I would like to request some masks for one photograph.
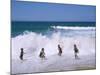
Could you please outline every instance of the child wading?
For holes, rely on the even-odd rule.
[[[77,47],[75,43],[74,45],[74,49],[75,59],[78,59],[78,55],[76,55],[80,52],[79,51]]]
[[[21,50],[20,55],[20,60],[23,60],[23,54],[24,56],[23,48],[19,49]]]
[[[40,58],[44,59],[45,57],[45,55],[44,48],[42,48],[40,53],[39,56]]]
[[[58,51],[59,51],[58,55],[61,56],[62,54],[62,49],[58,43]]]

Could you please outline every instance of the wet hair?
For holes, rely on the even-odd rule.
[[[44,51],[44,48],[42,48],[42,51]]]
[[[20,49],[23,50],[23,48]]]
[[[76,44],[74,44],[74,47],[76,47]]]
[[[58,47],[60,47],[60,44],[58,44]]]

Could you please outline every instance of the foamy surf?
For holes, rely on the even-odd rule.
[[[59,31],[55,32],[51,32],[53,33],[49,35],[51,36],[47,36],[47,34],[43,35],[44,34],[34,32],[26,31],[19,35],[15,37],[12,37],[12,74],[27,73],[44,72],[56,71],[69,70],[87,69],[91,69],[95,68],[95,37],[91,37],[94,36],[95,36],[95,30],[89,30],[88,32],[85,30],[79,30],[75,29],[75,31],[79,32],[77,34],[77,36],[75,32],[73,34],[71,30],[72,37],[69,37],[69,35],[65,36],[66,35],[61,35],[64,33],[69,34],[71,33],[60,31],[62,30],[56,29]],[[73,47],[74,44],[76,44],[79,50],[79,60],[75,60],[74,58],[74,54]],[[39,57],[39,53],[42,47],[43,48],[45,49],[46,59],[48,60],[44,60],[42,61]],[[24,48],[24,52],[26,53],[24,56],[24,60],[26,61],[21,61],[19,58],[20,52],[20,48]],[[60,44],[63,50],[62,56],[60,58],[58,55],[58,50],[57,45]],[[85,31],[85,35],[79,35],[81,34],[79,33],[83,34]],[[89,36],[84,36],[87,35]],[[70,29],[69,27],[68,29]],[[91,27],[90,29],[92,29]],[[30,70],[29,68],[30,66]],[[92,34],[89,34],[90,33]]]
[[[75,27],[68,26],[70,27],[66,26],[61,26],[57,25],[59,26],[51,26],[51,28],[58,29],[64,29],[69,30],[67,29],[74,30],[95,30],[95,27],[83,27],[73,26]]]

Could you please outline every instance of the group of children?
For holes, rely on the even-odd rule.
[[[75,59],[78,59],[78,55],[79,51],[75,43],[74,45],[74,53]],[[45,59],[45,52],[43,47],[40,52],[39,56],[41,59]],[[59,43],[58,45],[58,55],[61,56],[63,51],[62,50],[61,46],[60,45]],[[20,56],[20,60],[23,60],[24,51],[23,50],[25,49],[21,48],[20,51],[21,49]]]

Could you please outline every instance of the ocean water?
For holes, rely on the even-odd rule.
[[[22,34],[27,31],[32,32],[34,32],[44,34],[49,34],[54,32],[55,31],[60,31],[64,32],[62,31],[69,33],[71,33],[69,32],[73,29],[67,29],[65,30],[62,28],[67,27],[73,27],[74,30],[74,27],[80,27],[80,28],[84,27],[85,30],[86,27],[90,28],[88,27],[92,28],[90,27],[95,27],[95,22],[26,22],[20,21],[18,22],[14,21],[10,24],[12,24],[11,29],[11,36],[14,37],[18,35]],[[60,27],[60,29],[55,28],[57,27]]]
[[[23,22],[19,21],[21,22],[12,22],[11,29],[11,38],[12,48],[11,46],[12,52],[12,72],[13,74],[22,73],[27,73],[44,72],[61,71],[75,70],[84,69],[94,69],[95,67],[95,41],[96,35],[95,37],[96,31],[96,23],[94,22]],[[79,55],[78,53],[80,60],[75,61],[77,60],[74,59],[74,55],[73,46],[74,44],[76,44],[79,50]],[[47,60],[41,62],[41,59],[39,57],[39,53],[41,50],[42,47],[43,49],[44,47]],[[19,58],[20,52],[20,48],[24,48],[25,55],[24,56],[25,61],[22,63]],[[58,50],[57,45],[60,44],[63,51],[62,56],[60,57],[56,54],[58,54]],[[30,66],[30,70],[29,68]]]

